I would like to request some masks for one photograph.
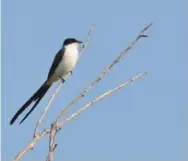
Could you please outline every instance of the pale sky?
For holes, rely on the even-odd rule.
[[[55,84],[34,111],[21,126],[17,121],[13,127],[8,124],[13,115],[20,107],[46,79],[52,60],[62,44],[64,39],[68,37],[74,37],[85,42],[89,28],[93,22],[96,26],[92,34],[92,38],[79,64],[73,72],[73,76],[68,80],[61,90],[47,115],[42,127],[48,127],[67,104],[74,98],[93,80],[97,77],[104,68],[116,58],[123,49],[127,47],[147,24],[153,21],[153,26],[147,33],[149,37],[140,41],[125,57],[120,63],[116,65],[104,79],[94,88],[90,91],[84,99],[75,106],[74,111],[93,99],[100,94],[139,73],[147,70],[148,74],[127,87],[106,98],[83,113],[77,118],[67,124],[57,138],[58,146],[55,153],[55,160],[112,160],[135,161],[184,161],[188,160],[187,148],[188,148],[187,112],[188,98],[187,100],[188,78],[187,72],[188,48],[187,44],[188,40],[188,22],[185,17],[187,4],[185,0],[160,0],[156,1],[144,0],[136,0],[126,1],[122,0],[110,1],[105,0],[101,1],[97,0],[93,1],[82,0],[76,1],[63,1],[59,0],[53,1],[38,0],[26,1],[22,0],[16,1],[2,1],[2,159],[6,161],[11,160],[32,138],[34,127],[51,94],[55,88]],[[34,150],[29,152],[22,160],[45,160],[48,149],[48,137],[38,143]]]

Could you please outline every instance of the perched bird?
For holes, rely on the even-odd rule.
[[[48,74],[48,76],[46,80],[42,85],[25,103],[16,113],[11,120],[10,123],[12,125],[22,112],[29,107],[29,106],[32,102],[36,102],[34,104],[29,111],[21,121],[20,124],[28,117],[38,104],[46,93],[52,84],[58,80],[60,80],[61,79],[64,84],[65,80],[65,79],[67,75],[72,74],[72,71],[73,69],[76,65],[79,57],[79,53],[78,48],[79,44],[83,42],[77,40],[73,38],[68,38],[66,39],[65,39],[62,47],[58,52],[55,57],[52,64]]]

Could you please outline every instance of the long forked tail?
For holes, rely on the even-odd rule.
[[[45,81],[42,86],[38,89],[28,101],[19,109],[13,117],[10,122],[10,124],[11,126],[23,111],[24,113],[25,108],[26,110],[30,104],[34,101],[35,101],[35,102],[31,109],[30,110],[21,121],[20,124],[26,119],[35,108],[41,100],[48,90],[50,88],[51,84],[47,84],[46,81]]]

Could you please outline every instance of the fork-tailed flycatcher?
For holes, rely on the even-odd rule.
[[[54,59],[48,74],[48,76],[46,80],[42,85],[29,99],[16,113],[11,120],[10,123],[12,125],[18,117],[25,109],[29,107],[29,106],[32,102],[36,102],[34,104],[29,111],[21,121],[20,124],[26,119],[35,108],[41,100],[48,90],[53,83],[60,79],[61,79],[63,83],[64,83],[66,76],[70,74],[75,66],[76,66],[79,56],[78,45],[83,42],[77,40],[73,38],[69,38],[65,40],[61,49],[59,50]]]

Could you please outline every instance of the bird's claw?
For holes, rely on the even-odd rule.
[[[63,84],[65,82],[65,78],[64,80],[61,76],[60,78]]]

